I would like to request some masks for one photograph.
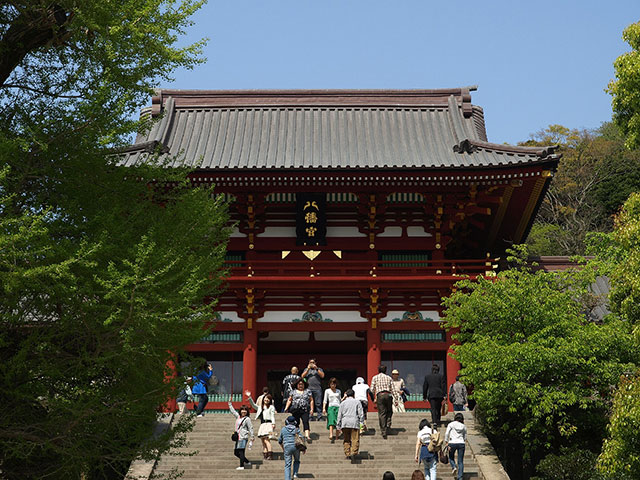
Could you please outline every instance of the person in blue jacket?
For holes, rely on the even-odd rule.
[[[207,397],[209,380],[213,374],[213,367],[209,362],[204,370],[191,378],[194,382],[192,389],[192,393],[198,400],[198,404],[195,412],[198,417],[203,417],[203,412],[208,401],[208,395]]]
[[[289,416],[285,421],[285,425],[281,430],[278,442],[282,447],[284,452],[285,468],[285,480],[292,480],[291,468],[293,462],[293,478],[298,479],[298,472],[300,464],[300,450],[297,449],[295,444],[296,436],[299,436],[300,432],[298,428],[299,420],[293,416]]]

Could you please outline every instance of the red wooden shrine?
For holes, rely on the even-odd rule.
[[[399,369],[412,394],[408,408],[426,408],[421,399],[422,380],[434,361],[442,367],[451,385],[460,366],[449,354],[452,336],[441,328],[441,301],[461,276],[494,275],[498,259],[510,245],[524,241],[559,160],[553,148],[518,147],[487,142],[482,109],[471,103],[471,88],[397,91],[367,90],[341,91],[211,91],[159,90],[145,115],[160,116],[151,131],[139,137],[124,155],[126,165],[147,161],[151,151],[160,148],[178,164],[190,166],[194,184],[211,184],[228,199],[234,230],[228,245],[229,276],[226,290],[215,307],[218,319],[213,333],[189,349],[212,361],[219,381],[210,396],[209,409],[225,408],[230,393],[237,401],[244,390],[255,392],[268,384],[278,400],[281,379],[294,364],[302,370],[311,356],[346,389],[359,375],[370,381],[380,363]]]

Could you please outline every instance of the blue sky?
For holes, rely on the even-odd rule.
[[[640,20],[639,0],[474,1],[388,0],[210,0],[193,18],[195,22],[184,41],[193,41],[203,37],[210,38],[205,50],[207,62],[191,71],[177,70],[174,82],[160,87],[191,89],[226,89],[389,88],[393,89],[438,88],[478,85],[478,91],[472,93],[473,103],[484,108],[489,141],[515,143],[529,138],[530,134],[555,123],[574,128],[595,128],[611,118],[611,100],[605,89],[613,74],[613,60],[630,47],[621,40],[623,27]]]

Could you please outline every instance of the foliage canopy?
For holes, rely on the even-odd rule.
[[[176,394],[176,383],[169,380],[170,362],[186,345],[199,340],[212,313],[204,298],[213,300],[220,288],[227,232],[226,206],[205,190],[191,188],[185,171],[168,171],[159,165],[121,169],[113,148],[128,143],[135,132],[147,124],[131,119],[148,100],[153,85],[168,78],[175,67],[191,67],[200,62],[200,44],[177,48],[177,38],[190,23],[189,17],[202,3],[194,0],[60,0],[56,2],[32,0],[3,3],[0,7],[0,289],[0,402],[8,413],[0,421],[0,469],[4,478],[120,478],[134,456],[150,457],[181,441],[180,434],[190,426],[187,421],[155,440],[149,440],[158,408]]]
[[[540,145],[557,144],[563,156],[553,180],[546,194],[527,242],[532,253],[539,255],[582,255],[585,251],[585,237],[592,232],[610,231],[613,225],[613,217],[630,194],[640,188],[640,151],[625,149],[624,137],[613,123],[605,123],[595,131],[571,129],[560,125],[552,125],[532,136],[524,145]]]
[[[501,272],[496,278],[460,281],[452,295],[443,301],[446,308],[446,328],[460,330],[454,337],[462,343],[454,347],[455,356],[463,366],[461,372],[467,382],[473,384],[477,407],[490,433],[499,437],[511,450],[509,456],[524,458],[524,465],[512,467],[531,472],[539,460],[552,450],[569,443],[593,449],[593,438],[602,438],[606,424],[606,414],[612,390],[622,372],[630,368],[638,359],[628,325],[615,319],[599,322],[591,321],[587,315],[597,302],[588,287],[595,277],[595,271],[588,266],[580,270],[557,273],[533,271],[521,265],[517,268]]]
[[[626,136],[626,145],[630,148],[640,148],[640,26],[640,22],[629,25],[623,32],[623,40],[630,45],[631,51],[625,53],[618,57],[614,63],[615,75],[616,79],[609,82],[608,91],[612,96],[613,118]]]
[[[599,242],[599,254],[610,270],[612,289],[610,300],[612,310],[633,327],[635,343],[632,347],[636,352],[640,350],[640,308],[637,304],[640,300],[640,276],[638,268],[640,267],[640,192],[630,196],[616,219],[615,230],[603,241]],[[599,459],[599,468],[602,473],[612,477],[632,480],[640,478],[640,457],[639,453],[640,438],[640,371],[631,368],[621,380],[615,395],[608,431],[608,436]]]

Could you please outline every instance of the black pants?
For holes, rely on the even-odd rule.
[[[431,414],[433,424],[440,424],[441,420],[441,409],[443,398],[429,398]]]
[[[378,409],[379,423],[382,435],[385,436],[387,435],[387,431],[391,426],[393,412],[392,408],[393,402],[393,396],[389,393],[384,392],[377,394],[376,399],[376,404]]]
[[[239,458],[240,462],[240,466],[243,467],[245,463],[247,463],[250,461],[246,458],[245,453],[245,448],[235,448],[234,451],[234,455]]]
[[[310,419],[310,412],[308,411],[292,410],[290,408],[290,411],[291,415],[295,417],[297,419],[298,423],[298,428],[300,424],[300,420],[302,420],[303,428],[304,431],[310,430],[309,417]]]
[[[365,421],[367,419],[368,401],[366,400],[360,400],[361,405],[362,405],[364,417]]]

